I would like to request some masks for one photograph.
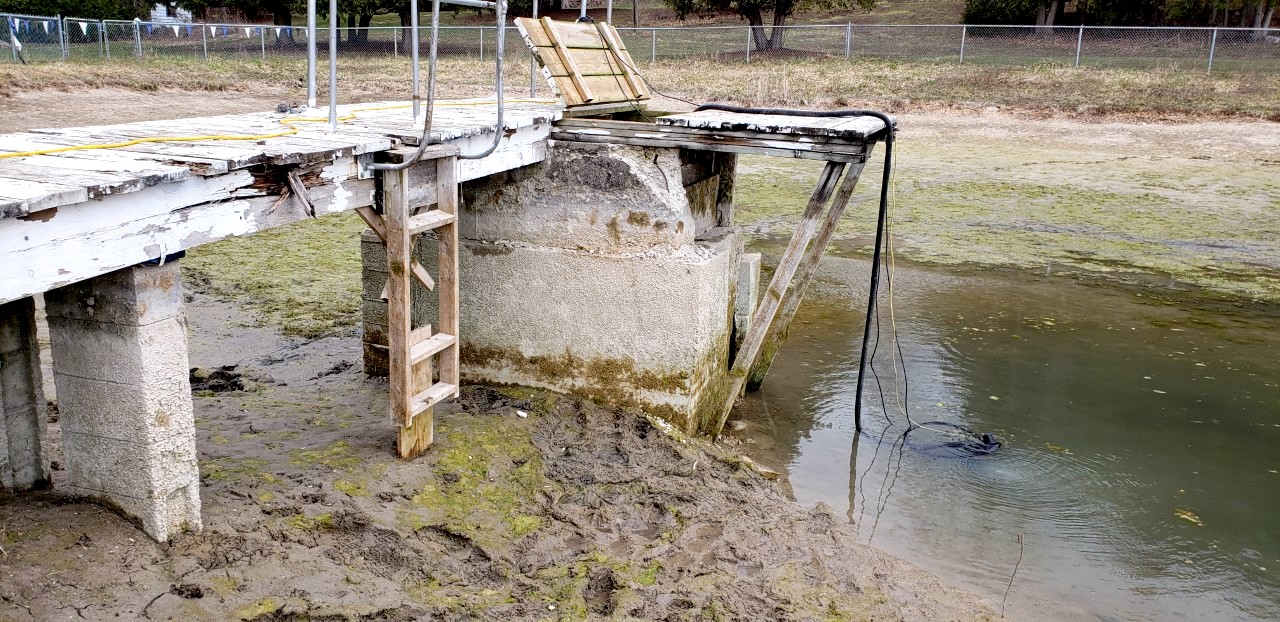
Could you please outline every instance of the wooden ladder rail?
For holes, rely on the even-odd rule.
[[[383,240],[387,249],[388,279],[384,290],[387,301],[387,330],[389,365],[389,406],[391,422],[397,427],[397,454],[403,459],[412,459],[430,447],[433,441],[433,408],[436,403],[457,395],[459,383],[458,293],[458,233],[457,229],[458,191],[456,150],[424,161],[417,166],[434,166],[436,209],[411,213],[409,198],[409,169],[380,171],[383,215],[361,211],[362,216]],[[416,236],[434,230],[438,243],[438,274],[434,284],[439,303],[438,332],[434,333],[430,324],[413,328],[411,280],[416,277],[426,285],[432,281],[413,257]],[[433,382],[433,359],[439,356],[438,381]]]
[[[719,435],[753,370],[762,378],[782,341],[804,294],[816,271],[817,266],[855,189],[865,162],[852,163],[820,229],[817,223],[847,166],[844,162],[828,161],[817,185],[755,313],[729,373],[729,388],[712,434]],[[764,369],[754,370],[759,359]],[[865,150],[868,156],[871,148],[870,143]],[[793,281],[799,270],[801,278]],[[767,362],[761,355],[767,353]]]

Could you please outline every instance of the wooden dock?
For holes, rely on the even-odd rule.
[[[375,179],[364,167],[397,149],[418,145],[422,121],[415,122],[408,102],[380,102],[339,107],[339,130],[332,134],[322,112],[246,114],[87,127],[42,129],[0,136],[0,265],[12,266],[0,281],[0,304],[228,237],[252,233],[317,215],[375,205]],[[553,100],[508,101],[502,141],[496,152],[481,160],[458,160],[459,183],[544,160],[551,124],[561,116],[561,105]],[[433,122],[433,138],[464,153],[481,151],[491,141],[496,107],[489,100],[438,101]],[[410,205],[435,203],[434,164],[410,168]],[[306,200],[291,188],[290,177],[306,191]],[[28,157],[4,157],[8,154],[46,152]]]

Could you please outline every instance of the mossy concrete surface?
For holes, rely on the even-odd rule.
[[[1272,123],[1202,123],[1173,125],[1055,121],[1028,122],[990,113],[979,117],[903,116],[899,119],[892,227],[897,256],[931,264],[1010,267],[1103,274],[1122,280],[1193,285],[1222,295],[1280,302],[1280,125]],[[739,221],[759,232],[786,232],[797,217],[821,169],[817,163],[773,158],[743,157],[737,201]],[[873,235],[883,152],[879,147],[840,226],[841,248],[869,252]]]

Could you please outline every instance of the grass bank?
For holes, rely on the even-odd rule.
[[[639,67],[659,92],[693,102],[724,101],[755,105],[831,108],[855,105],[873,106],[894,112],[956,107],[969,108],[999,107],[1044,116],[1104,117],[1117,115],[1155,117],[1242,117],[1280,120],[1280,75],[1225,74],[1209,76],[1191,70],[1136,70],[1068,67],[1053,65],[1008,67],[862,59],[767,60],[747,64],[700,62],[691,60],[644,63]],[[63,91],[110,88],[143,91],[163,90],[241,92],[292,101],[305,100],[305,62],[299,59],[231,60],[152,59],[20,66],[0,65],[0,97],[35,91]],[[406,58],[364,57],[345,59],[339,66],[339,87],[343,102],[408,97],[410,64]],[[473,60],[445,59],[440,64],[440,96],[447,97],[477,96],[492,92],[492,64]],[[508,63],[505,76],[511,95],[527,94],[530,67],[522,61]],[[681,102],[658,99],[657,106],[674,106]],[[320,84],[321,97],[327,97],[326,84]]]

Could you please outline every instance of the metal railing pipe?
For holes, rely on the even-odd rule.
[[[337,127],[337,28],[338,4],[337,0],[330,0],[328,20],[329,24],[329,83],[328,87],[329,101],[329,123],[331,132],[336,132]]]
[[[307,0],[307,90],[307,108],[315,108],[317,104],[317,66],[316,21],[316,0]]]

